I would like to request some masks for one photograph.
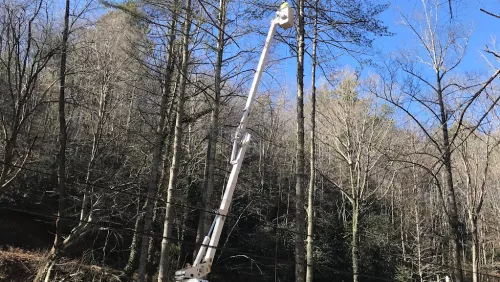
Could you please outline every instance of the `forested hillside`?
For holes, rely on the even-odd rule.
[[[461,1],[415,0],[413,12],[399,11],[397,23],[383,20],[396,3],[372,0],[298,0],[289,2],[295,14],[295,26],[289,30],[277,29],[248,125],[251,138],[208,280],[216,281],[421,281],[500,281],[500,50],[495,41],[478,42]],[[273,1],[196,0],[62,1],[34,0],[0,0],[0,281],[174,281],[174,271],[191,265],[218,210],[230,174],[232,145],[271,19],[281,3]],[[500,25],[500,1],[466,1],[469,9],[482,9],[481,18],[492,26]],[[376,43],[394,36],[395,25],[410,40],[380,51]]]

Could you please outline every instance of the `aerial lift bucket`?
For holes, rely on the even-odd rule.
[[[279,18],[278,25],[285,30],[292,27],[294,23],[293,22],[294,15],[293,13],[293,9],[287,4],[289,3],[284,3],[280,8],[279,13],[278,11],[277,15]]]

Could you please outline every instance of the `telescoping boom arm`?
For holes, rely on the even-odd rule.
[[[293,11],[287,2],[283,1],[280,7],[276,13],[276,17],[272,20],[263,51],[260,58],[243,113],[243,115],[235,134],[231,157],[232,168],[220,207],[208,233],[204,238],[203,243],[198,252],[193,265],[175,272],[175,282],[209,282],[203,279],[210,273],[213,261],[223,227],[232,199],[233,194],[244,157],[251,136],[246,131],[249,113],[259,85],[263,70],[276,29],[277,25],[284,29],[287,29],[293,26]]]

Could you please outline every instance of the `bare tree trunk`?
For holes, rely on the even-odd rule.
[[[405,215],[403,210],[401,210],[400,215],[400,236],[401,244],[402,256],[403,262],[406,262],[407,260],[405,240],[404,223],[404,217]]]
[[[154,198],[157,191],[157,188],[161,173],[160,169],[162,166],[162,150],[164,146],[165,139],[163,134],[160,132],[163,130],[165,119],[165,114],[163,110],[162,112],[159,125],[157,130],[155,144],[153,151],[153,155],[151,167],[151,173],[152,175],[151,180],[148,186],[146,204],[144,216],[144,225],[143,234],[141,240],[141,250],[139,262],[138,279],[139,282],[145,281],[145,278],[147,266],[149,239],[152,229]],[[166,102],[166,95],[164,92],[162,99],[162,107]]]
[[[156,270],[155,270],[157,266],[158,260],[157,261],[156,251],[159,246],[157,238],[152,235],[149,239],[147,252],[148,254],[147,258],[146,273],[146,281],[150,282],[153,281],[153,277]],[[152,233],[158,234],[161,230],[159,226],[160,225],[160,221],[158,217],[158,199],[155,199],[153,207],[152,222],[151,229]],[[157,195],[161,194],[158,191],[156,194]],[[161,186],[158,183],[157,187]]]
[[[83,196],[81,208],[80,215],[81,224],[86,220],[91,217],[92,213],[92,207],[93,186],[90,185],[91,175],[94,166],[94,162],[98,151],[99,141],[101,137],[104,116],[105,112],[105,108],[104,103],[107,98],[105,93],[101,93],[101,98],[100,96],[98,115],[97,120],[96,130],[93,134],[91,153],[90,158],[87,164],[87,170],[85,180],[86,185]]]
[[[66,155],[67,135],[65,111],[66,62],[67,60],[67,50],[69,31],[69,18],[70,0],[66,0],[64,20],[63,39],[61,51],[61,57],[59,75],[59,131],[59,143],[58,166],[58,191],[59,197],[58,202],[58,217],[56,221],[56,233],[54,245],[56,249],[60,249],[63,241],[62,232],[65,227],[65,222],[61,220],[61,217],[65,217],[65,203],[66,197],[65,188],[66,180],[65,182],[66,170]]]
[[[164,76],[163,94],[159,111],[160,111],[160,118],[157,130],[156,131],[156,138],[153,150],[153,157],[151,166],[152,178],[148,188],[145,212],[143,219],[144,223],[143,233],[140,252],[138,281],[141,282],[145,281],[147,266],[149,241],[152,225],[154,204],[153,199],[158,189],[159,182],[161,178],[161,173],[160,169],[163,168],[163,152],[165,145],[165,140],[167,136],[166,125],[168,103],[169,97],[172,94],[170,90],[174,68],[175,54],[175,42],[177,23],[177,1],[174,1],[173,6],[174,7],[173,16],[169,29],[169,34],[167,50],[167,65]]]
[[[480,252],[479,247],[478,226],[478,222],[477,215],[471,210],[469,210],[469,219],[471,227],[472,242],[471,246],[472,264],[472,276],[473,282],[477,282],[479,281],[478,277],[479,259]]]
[[[138,248],[140,241],[139,233],[135,231],[133,235],[132,241],[131,243],[129,257],[127,263],[127,264],[124,269],[124,271],[127,276],[131,276],[135,270],[137,266],[138,254],[139,249]],[[134,226],[134,230],[139,230],[140,230],[140,226],[144,224],[143,223],[142,218],[143,220],[142,210],[140,206],[140,201],[138,201],[137,215],[136,220]]]
[[[314,234],[314,203],[316,170],[315,166],[316,160],[316,142],[315,138],[316,122],[315,118],[316,112],[316,79],[315,81],[316,70],[317,37],[318,33],[317,28],[317,23],[318,19],[317,12],[319,0],[315,0],[315,7],[314,30],[313,40],[312,63],[311,80],[312,78],[311,93],[311,131],[310,164],[310,176],[308,194],[308,208],[307,212],[308,220],[307,236],[306,255],[307,266],[306,271],[306,282],[313,282],[314,258],[313,238]]]
[[[167,239],[171,234],[173,222],[173,205],[171,204],[174,199],[174,189],[177,183],[177,179],[181,152],[182,130],[182,123],[184,112],[184,107],[186,87],[188,79],[189,49],[189,41],[191,26],[191,18],[192,14],[191,5],[191,0],[187,0],[184,8],[185,12],[185,20],[183,26],[182,59],[181,70],[180,87],[178,95],[178,99],[176,120],[174,136],[172,162],[170,168],[169,185],[168,183],[166,210],[163,233],[163,238],[161,244],[161,249],[160,262],[158,276],[158,282],[166,282],[170,280],[169,275],[170,247]]]
[[[416,229],[416,234],[417,254],[417,260],[418,273],[420,281],[423,282],[423,275],[422,256],[421,238],[420,231],[420,218],[418,209],[418,205],[416,203],[415,207],[415,211]]]
[[[443,163],[445,168],[446,186],[446,197],[448,221],[453,238],[452,249],[452,254],[454,266],[454,281],[459,282],[463,282],[462,261],[462,248],[458,213],[452,171],[452,165],[450,143],[448,128],[448,117],[446,111],[441,84],[441,79],[442,77],[438,69],[436,73],[437,81],[437,91],[440,114],[442,141]]]
[[[305,256],[304,235],[305,231],[304,200],[305,168],[304,131],[304,100],[303,96],[304,92],[304,61],[305,43],[304,38],[305,32],[304,9],[305,0],[298,0],[297,3],[298,20],[297,33],[297,116],[297,136],[296,159],[296,200],[296,208],[295,221],[296,225],[295,246],[295,282],[301,282],[305,281],[305,273],[304,260]]]
[[[223,59],[225,44],[225,33],[227,8],[228,0],[219,0],[218,30],[217,53],[217,58],[214,72],[215,77],[214,94],[209,132],[206,160],[206,165],[205,169],[203,190],[201,200],[201,208],[199,218],[196,243],[201,244],[206,232],[210,227],[211,214],[206,213],[205,211],[210,209],[210,202],[214,184],[214,176],[216,161],[217,136],[219,124],[219,110],[221,91],[221,76]]]
[[[403,262],[407,262],[407,257],[405,237],[404,221],[405,215],[405,211],[403,207],[403,201],[404,197],[403,193],[403,189],[400,189],[400,194],[399,192],[401,206],[400,217],[399,215],[400,220],[399,224],[401,245],[402,255]],[[392,201],[394,201],[394,196],[396,195],[393,195]]]
[[[11,167],[14,155],[14,149],[16,148],[17,138],[17,125],[14,125],[13,127],[15,131],[13,131],[10,137],[6,140],[4,148],[4,152],[3,165],[2,169],[0,173],[0,187],[4,187],[5,186],[7,181],[7,177],[12,168],[13,167]]]
[[[423,282],[423,277],[422,254],[421,238],[420,221],[419,202],[417,182],[418,181],[414,165],[412,169],[413,175],[413,193],[415,198],[413,202],[414,204],[415,227],[416,236],[417,256],[417,263],[419,279],[422,282]]]
[[[352,226],[351,249],[352,268],[353,272],[353,282],[358,282],[359,272],[358,258],[359,256],[358,235],[358,231],[359,209],[359,205],[357,201],[353,201],[352,218]]]
[[[58,173],[57,171],[58,181],[58,215],[56,221],[56,230],[53,248],[49,253],[46,264],[43,268],[40,269],[34,280],[36,282],[44,280],[45,281],[50,281],[51,272],[55,263],[60,256],[63,249],[64,239],[62,235],[66,226],[65,218],[66,214],[65,206],[66,196],[66,158],[67,134],[65,108],[65,97],[67,53],[69,30],[69,20],[70,0],[66,0],[65,5],[63,36],[63,40],[61,44],[61,57],[59,71],[59,95],[58,108],[59,132]]]

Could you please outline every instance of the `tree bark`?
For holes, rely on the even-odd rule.
[[[462,261],[462,251],[461,238],[457,205],[453,180],[450,141],[448,127],[448,118],[444,102],[442,86],[441,85],[441,74],[438,69],[436,73],[438,104],[439,102],[442,140],[442,145],[443,163],[445,168],[446,186],[447,196],[446,194],[447,210],[447,215],[451,233],[453,237],[452,250],[454,281],[459,282],[463,282]]]
[[[478,225],[478,219],[476,214],[474,214],[474,211],[469,211],[469,219],[471,227],[472,242],[471,246],[472,266],[472,278],[473,282],[478,282],[479,280],[478,274],[479,266],[479,246]]]
[[[53,248],[49,253],[46,264],[37,274],[34,280],[36,282],[44,280],[45,281],[50,281],[51,272],[55,263],[61,255],[64,247],[64,242],[63,233],[66,226],[65,218],[66,216],[66,209],[65,205],[66,197],[66,157],[67,135],[65,105],[66,68],[67,62],[67,49],[69,33],[69,20],[70,0],[66,0],[65,5],[63,36],[61,46],[61,57],[59,69],[59,95],[58,108],[59,130],[59,141],[58,164],[58,169],[57,173],[58,179],[58,215],[56,221],[56,230]]]
[[[146,276],[146,282],[153,282],[153,277],[157,267],[158,262],[156,254],[156,251],[159,246],[159,241],[155,236],[150,236],[149,239],[147,252],[148,256],[147,255]],[[153,210],[151,228],[152,233],[157,234],[161,231],[160,226],[160,222],[158,212],[158,199],[155,199],[153,206]],[[161,193],[158,192],[156,194],[158,198]],[[157,187],[160,187],[159,182]]]
[[[4,150],[3,164],[2,169],[0,173],[0,187],[3,188],[6,186],[7,179],[8,175],[12,168],[10,165],[12,165],[12,163],[14,155],[14,151],[16,147],[17,139],[17,125],[14,125],[14,130],[11,135],[5,143]]]
[[[165,136],[161,132],[163,129],[165,121],[165,111],[162,111],[159,124],[156,135],[155,145],[153,149],[153,155],[151,167],[151,171],[152,175],[150,183],[148,185],[145,214],[144,212],[144,225],[143,234],[141,240],[141,250],[139,262],[138,279],[139,282],[145,281],[146,275],[148,256],[148,250],[152,228],[153,217],[154,199],[156,195],[157,189],[161,174],[160,169],[162,166],[162,153],[165,141]],[[164,93],[162,98],[161,109],[165,109],[162,107],[166,104],[166,98],[167,94]],[[163,91],[168,92],[168,89]]]
[[[314,207],[315,185],[315,178],[316,170],[315,166],[316,158],[316,142],[315,138],[316,122],[315,118],[316,112],[316,82],[315,78],[316,72],[317,34],[318,36],[317,25],[318,18],[317,14],[318,4],[319,0],[315,0],[315,10],[313,43],[312,58],[312,66],[311,77],[312,81],[311,90],[311,141],[310,152],[310,174],[308,194],[308,208],[307,212],[308,220],[307,234],[306,257],[307,264],[306,273],[306,282],[313,282],[314,258],[313,238],[314,234]]]
[[[184,112],[184,107],[186,87],[188,79],[189,49],[189,41],[191,26],[191,19],[192,15],[191,4],[191,0],[186,0],[185,9],[185,20],[183,26],[182,59],[180,85],[178,97],[177,111],[174,136],[172,162],[170,167],[169,182],[167,192],[165,222],[164,220],[163,237],[161,244],[161,249],[160,262],[158,276],[158,282],[166,282],[170,280],[169,275],[170,247],[168,243],[168,237],[170,237],[173,225],[173,205],[171,204],[174,199],[174,189],[177,183],[177,179],[182,145],[182,124]]]
[[[136,232],[134,232],[130,248],[129,258],[128,259],[127,264],[124,269],[124,271],[127,276],[131,276],[135,270],[137,266],[138,258],[138,254],[139,250],[138,247],[140,243],[140,235]],[[144,225],[142,219],[143,215],[141,214],[142,210],[139,206],[138,208],[138,212],[134,226],[134,230],[140,230],[140,226]]]
[[[416,235],[417,255],[417,263],[419,279],[421,282],[425,281],[423,279],[423,275],[422,254],[421,238],[420,231],[420,219],[418,207],[418,204],[415,204],[415,210],[416,230]]]
[[[419,278],[420,282],[423,282],[423,276],[422,253],[422,243],[420,226],[420,222],[419,199],[419,194],[417,185],[418,181],[417,176],[415,170],[415,166],[412,167],[413,181],[413,194],[415,198],[413,202],[414,207],[415,225],[416,240],[417,254],[417,265]]]
[[[352,226],[351,249],[352,268],[353,274],[353,282],[358,282],[359,272],[358,259],[359,255],[358,236],[358,232],[359,210],[359,205],[357,201],[355,201],[354,203],[353,201],[352,220]]]
[[[141,247],[140,252],[138,282],[144,282],[146,273],[148,257],[149,239],[152,227],[154,202],[153,202],[161,177],[161,168],[163,168],[163,152],[165,145],[165,140],[168,134],[166,130],[168,107],[168,100],[172,93],[170,91],[175,64],[175,42],[177,23],[177,0],[173,4],[174,9],[171,24],[170,22],[167,51],[167,65],[164,76],[163,92],[159,111],[160,113],[160,118],[156,133],[156,138],[153,150],[153,157],[151,167],[152,176],[151,181],[148,186],[146,205],[145,212],[143,219],[144,223],[143,234],[141,241]]]
[[[304,38],[305,32],[304,9],[305,0],[298,0],[297,5],[298,20],[297,35],[297,121],[296,169],[296,208],[295,221],[296,225],[295,244],[295,282],[301,282],[305,281],[305,273],[304,260],[305,256],[304,235],[305,231],[304,198],[305,170],[304,133],[304,100],[303,96],[304,92],[304,59],[305,43]]]
[[[218,28],[217,49],[217,57],[214,71],[215,79],[213,104],[211,114],[206,160],[206,164],[204,176],[204,183],[201,201],[202,201],[201,206],[202,210],[200,210],[196,242],[201,245],[206,232],[210,227],[211,214],[204,212],[210,209],[211,196],[213,192],[215,167],[216,163],[216,155],[217,139],[219,124],[219,111],[221,91],[221,76],[223,59],[225,44],[225,34],[227,7],[228,0],[220,0],[219,3]]]
[[[55,249],[60,249],[63,241],[62,234],[65,227],[65,222],[60,218],[66,216],[65,210],[66,186],[66,157],[67,135],[65,111],[65,97],[66,75],[67,48],[69,32],[69,18],[70,0],[66,0],[64,20],[63,39],[61,50],[61,57],[59,73],[59,100],[58,104],[59,120],[59,142],[58,165],[58,192],[59,196],[58,203],[58,217],[56,221],[56,233],[54,245]]]

